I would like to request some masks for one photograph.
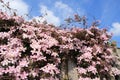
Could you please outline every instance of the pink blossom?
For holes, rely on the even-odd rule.
[[[16,69],[15,72],[16,73],[20,73],[21,69],[21,66],[18,66],[14,69]]]
[[[100,78],[96,78],[98,77],[95,78],[91,80],[100,80]]]
[[[14,73],[16,71],[15,66],[9,66],[8,71],[10,73]]]
[[[0,68],[0,76],[3,74],[4,70],[3,68]]]
[[[91,47],[87,47],[86,52],[92,52],[92,48]]]
[[[78,72],[78,73],[82,74],[82,73],[86,74],[87,70],[83,68],[77,68]]]
[[[0,32],[0,38],[4,39],[5,38],[9,38],[10,36],[10,34],[5,32]]]
[[[91,52],[85,52],[87,53],[83,53],[79,58],[78,56],[78,60],[87,59],[91,60],[92,58],[93,57]]]
[[[88,72],[91,72],[95,74],[97,73],[97,71],[95,67],[96,66],[90,66],[87,68]]]
[[[46,57],[42,56],[39,56],[37,59],[38,61],[42,60],[46,61]]]
[[[17,16],[13,16],[12,19],[15,19],[16,22],[19,23],[19,24],[24,22],[24,19],[21,17]]]
[[[38,72],[34,70],[33,70],[29,73],[32,74],[33,77],[38,76]]]
[[[25,59],[23,59],[23,60],[19,62],[19,66],[22,67],[28,67],[29,62]]]
[[[88,30],[86,30],[88,34],[93,35],[94,35],[91,31],[87,29]]]
[[[4,59],[1,63],[3,66],[7,65],[12,62],[7,59]]]
[[[107,48],[107,53],[109,54],[113,53],[112,49],[111,48]]]
[[[52,75],[60,73],[59,72],[59,71],[55,65],[51,64],[48,63],[48,64],[40,69],[41,70],[47,73],[53,74]]]
[[[98,45],[94,45],[94,46],[96,49],[96,53],[102,53],[102,48]]]
[[[106,40],[110,39],[105,35],[107,34],[102,34],[101,37],[101,39],[106,41]]]
[[[23,74],[20,74],[21,79],[27,79],[28,73],[24,72],[21,73]]]
[[[116,75],[120,75],[120,70],[114,67],[111,68],[113,69],[111,69],[113,74]]]
[[[55,57],[59,56],[58,53],[54,52],[53,51],[51,55]]]

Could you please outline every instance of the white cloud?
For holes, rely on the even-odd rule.
[[[22,0],[4,0],[5,4],[7,2],[9,2],[10,8],[15,9],[17,10],[17,14],[20,15],[24,15],[28,13],[28,10],[29,6]],[[0,5],[0,10],[1,8],[4,12],[6,9],[1,6],[1,3]],[[8,10],[6,11],[9,13],[10,13]]]
[[[60,9],[68,10],[68,12],[72,12],[73,11],[68,5],[61,2],[57,2],[55,3],[55,7],[56,7]]]
[[[47,16],[46,14],[45,18],[40,19],[40,21],[44,21],[46,19],[48,23],[52,23],[53,24],[58,25],[62,22],[65,21],[63,20],[69,17],[72,17],[76,11],[77,12],[79,15],[83,15],[85,11],[82,9],[80,7],[79,12],[79,14],[77,11],[78,10],[73,10],[69,5],[64,3],[61,1],[55,1],[57,2],[53,3],[53,7],[50,9],[49,10],[49,6],[44,5],[40,5],[40,13],[44,14],[43,15],[47,13]],[[38,16],[37,19],[39,19]]]
[[[46,7],[48,6],[42,5],[40,7],[40,13],[42,13],[42,15],[45,15],[42,21],[44,21],[44,19],[47,20],[48,23],[51,23],[55,25],[60,25],[60,21],[59,17],[55,16],[54,12],[53,12]],[[47,15],[44,14],[48,13],[47,14]]]
[[[112,28],[110,30],[111,34],[112,32],[114,36],[120,36],[120,23],[118,22],[116,22],[112,24]]]
[[[55,7],[57,11],[58,9],[60,13],[63,14],[63,17],[67,17],[71,16],[74,12],[73,9],[66,4],[62,2],[58,1],[55,3]]]

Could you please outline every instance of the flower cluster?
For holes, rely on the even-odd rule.
[[[0,12],[0,80],[8,80],[6,79],[15,80],[59,80],[60,78],[60,73],[62,69],[61,64],[63,60],[63,56],[65,58],[69,58],[75,62],[76,62],[77,66],[76,68],[78,72],[79,76],[79,80],[99,80],[105,78],[106,80],[111,76],[119,75],[120,74],[118,69],[114,67],[113,63],[115,62],[114,57],[113,55],[112,57],[112,47],[109,43],[109,38],[110,40],[111,35],[107,34],[106,30],[104,29],[102,30],[94,26],[89,27],[91,28],[85,29],[81,28],[63,29],[56,27],[53,26],[55,25],[47,24],[43,24],[37,23],[34,21],[29,22],[24,20],[22,17],[16,16],[9,16],[5,13],[1,11]]]

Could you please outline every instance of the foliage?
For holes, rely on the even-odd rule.
[[[73,60],[73,61],[77,63],[77,67],[76,68],[78,72],[79,76],[79,80],[103,80],[104,77],[107,80],[112,76],[120,75],[120,71],[115,67],[114,66],[116,56],[111,55],[113,54],[112,49],[113,49],[112,45],[109,45],[109,40],[111,37],[111,35],[107,33],[106,29],[100,29],[94,25],[93,25],[89,28],[79,28],[63,29],[52,26],[54,25],[48,24],[41,24],[34,21],[29,22],[24,20],[23,18],[15,15],[13,16],[9,16],[5,13],[1,11],[0,12],[0,80],[27,80],[25,79],[31,80],[35,79],[36,80],[59,80],[60,78],[61,64],[63,60],[61,59],[65,58],[69,58]],[[81,21],[77,17],[76,15],[75,18],[77,21]]]

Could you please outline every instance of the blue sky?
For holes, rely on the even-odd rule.
[[[109,32],[112,32],[114,34],[112,38],[113,41],[114,39],[117,43],[118,47],[120,47],[120,0],[5,0],[7,1],[5,2],[10,1],[10,6],[13,8],[18,10],[18,14],[21,15],[25,15],[23,14],[29,13],[31,17],[29,18],[34,18],[38,19],[39,17],[39,16],[47,14],[44,19],[40,19],[42,20],[46,19],[48,22],[49,23],[54,23],[55,25],[59,25],[63,23],[64,19],[70,16],[73,16],[73,14],[77,13],[82,16],[84,15],[87,16],[89,22],[91,22],[95,19],[93,19],[94,16],[96,20],[100,20],[101,21],[100,28],[107,28]]]

